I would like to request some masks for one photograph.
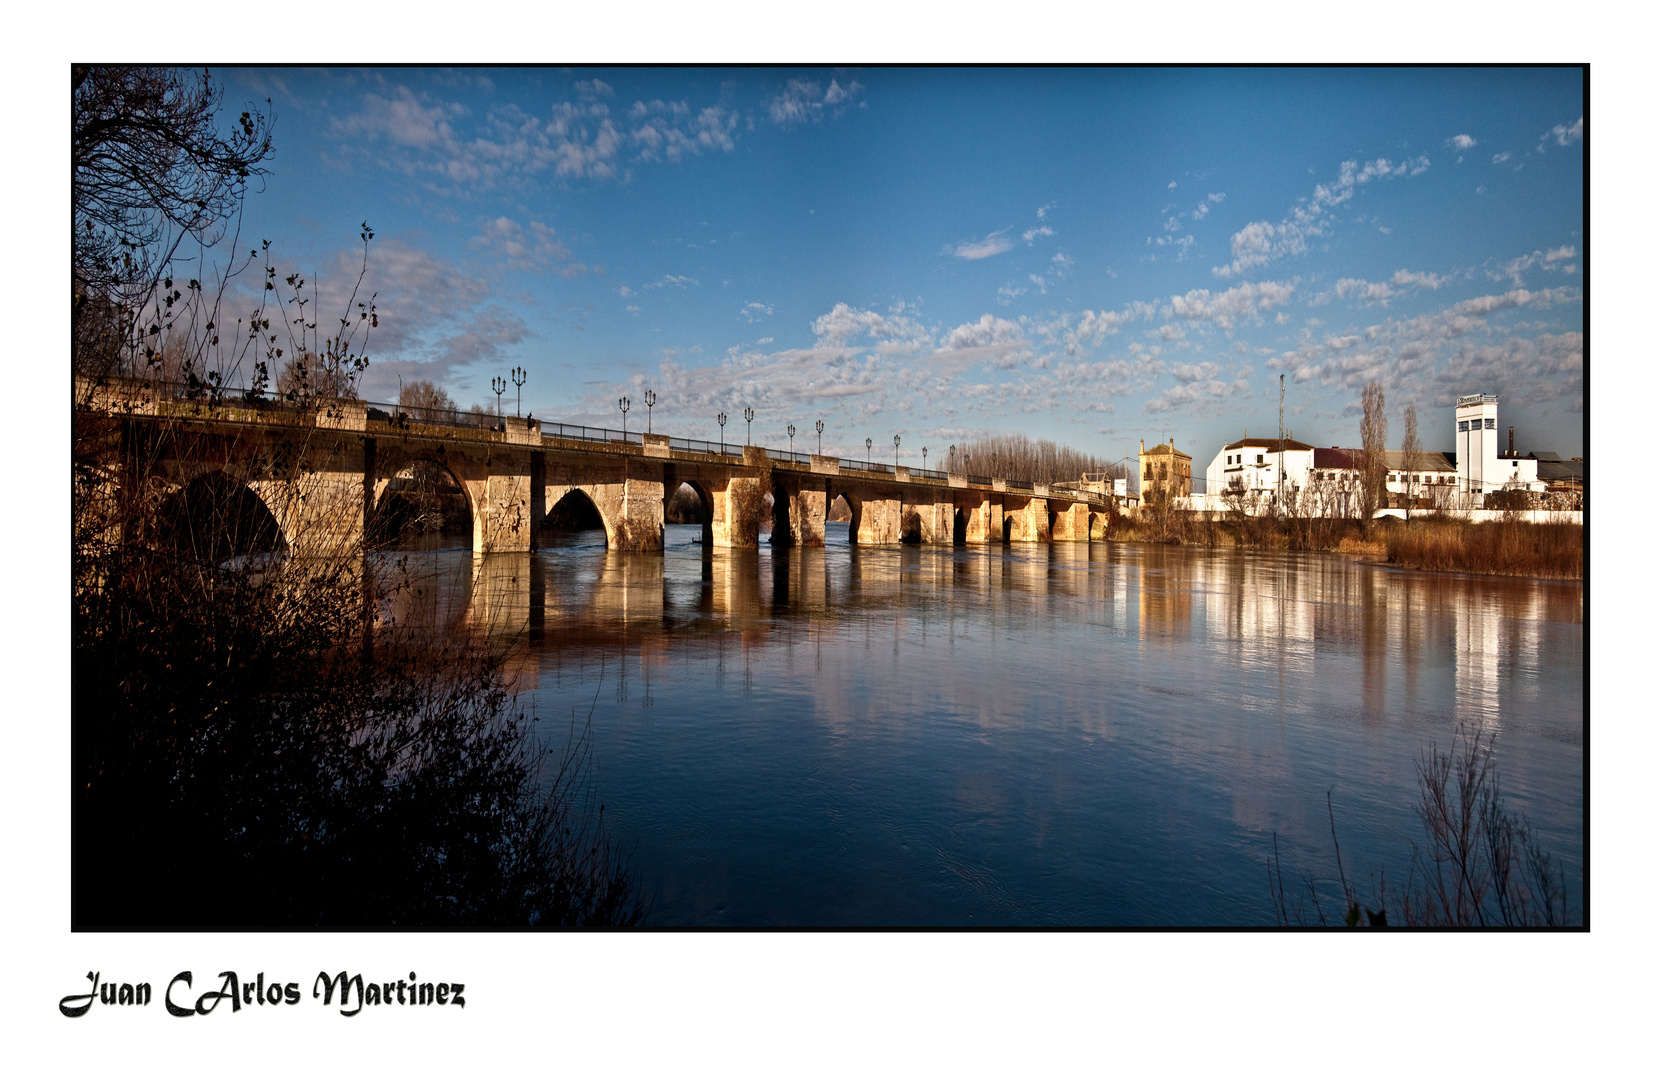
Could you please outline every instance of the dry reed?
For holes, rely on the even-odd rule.
[[[1454,520],[1432,520],[1393,530],[1386,540],[1386,554],[1389,561],[1407,568],[1546,578],[1582,579],[1584,559],[1583,527],[1575,524],[1508,521],[1472,523]]]

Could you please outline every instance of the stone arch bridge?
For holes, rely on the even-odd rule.
[[[768,495],[773,497],[772,543],[821,547],[828,507],[840,495],[851,508],[850,542],[861,545],[1084,541],[1105,536],[1113,495],[1078,485],[1032,484],[765,449],[555,424],[517,416],[473,427],[467,414],[418,415],[354,400],[328,400],[300,406],[232,397],[185,399],[141,381],[108,381],[77,386],[78,409],[110,423],[109,447],[124,461],[121,475],[179,488],[210,474],[224,474],[252,489],[270,511],[288,548],[296,551],[362,542],[391,483],[414,462],[433,462],[447,470],[465,494],[472,523],[472,548],[478,553],[531,551],[546,512],[575,491],[592,503],[604,525],[609,548],[650,551],[663,548],[665,499],[687,483],[698,495],[706,543],[724,547],[756,547]]]

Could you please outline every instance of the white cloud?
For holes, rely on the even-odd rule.
[[[1171,373],[1176,380],[1181,383],[1188,383],[1215,378],[1222,370],[1221,366],[1216,363],[1208,361],[1197,364],[1176,364],[1171,367]]]
[[[387,96],[365,94],[361,110],[335,121],[332,131],[365,153],[377,142],[388,144],[395,154],[382,164],[425,176],[436,183],[480,189],[550,171],[559,178],[595,180],[627,179],[629,162],[674,161],[711,151],[732,151],[738,114],[717,105],[695,111],[684,102],[636,102],[624,118],[615,117],[606,101],[614,92],[604,82],[593,80],[574,84],[579,100],[555,102],[544,116],[528,114],[512,103],[493,108],[469,135],[455,129],[470,114],[463,106],[432,101],[400,85]]]
[[[659,280],[643,286],[648,289],[671,287],[683,289],[690,285],[695,286],[699,284],[698,280],[684,275],[674,275],[666,274]]]
[[[1447,140],[1448,144],[1457,150],[1462,151],[1468,150],[1477,145],[1477,140],[1466,134],[1458,134]]]
[[[1193,321],[1211,321],[1226,331],[1232,330],[1237,321],[1251,320],[1262,322],[1259,312],[1284,305],[1292,298],[1295,282],[1244,283],[1215,295],[1205,289],[1192,290],[1183,296],[1173,296],[1167,310],[1172,316]]]
[[[1179,237],[1167,235],[1159,238],[1155,241],[1157,246],[1175,246],[1178,251],[1178,261],[1183,261],[1196,241],[1193,235],[1186,235]]]
[[[1173,180],[1168,184],[1167,190],[1173,190],[1178,186],[1177,181]]]
[[[1138,300],[1119,312],[1085,310],[1079,317],[1078,322],[1065,330],[1062,340],[1065,350],[1070,355],[1078,355],[1087,347],[1093,347],[1101,343],[1105,337],[1119,333],[1121,326],[1134,321],[1150,321],[1156,313],[1156,306]]]
[[[1049,210],[1055,207],[1053,202],[1037,208],[1036,215],[1039,220],[1044,220]]]
[[[1497,165],[1508,161],[1512,156],[1510,151],[1504,151],[1494,155],[1492,159],[1492,163]]]
[[[1557,124],[1549,131],[1541,136],[1538,152],[1545,153],[1548,145],[1554,142],[1562,148],[1582,139],[1584,132],[1584,117],[1580,117],[1571,125]]]
[[[1341,165],[1337,179],[1331,184],[1318,184],[1309,199],[1302,199],[1280,223],[1264,221],[1250,223],[1231,237],[1231,264],[1212,268],[1218,277],[1230,277],[1277,259],[1306,251],[1312,238],[1326,234],[1334,223],[1334,210],[1351,199],[1358,188],[1376,179],[1389,180],[1418,175],[1430,167],[1429,158],[1423,155],[1394,164],[1384,157],[1359,165],[1354,161],[1346,161]]]
[[[1516,286],[1522,287],[1524,272],[1536,266],[1548,269],[1561,269],[1565,272],[1574,272],[1573,263],[1560,268],[1556,264],[1575,258],[1575,247],[1565,244],[1546,253],[1537,250],[1528,255],[1517,257],[1495,268],[1484,271],[1489,278],[1496,281],[1509,280]]]
[[[1047,237],[1055,235],[1053,230],[1047,225],[1041,225],[1029,229],[1023,232],[1022,237],[1030,247],[1036,238],[1042,236]]]
[[[1386,282],[1369,282],[1363,279],[1345,278],[1338,280],[1335,285],[1335,295],[1341,299],[1358,300],[1369,306],[1388,306],[1390,299],[1398,295],[1400,289],[1408,288],[1436,290],[1449,281],[1447,277],[1428,272],[1412,272],[1406,269],[1400,269]]]
[[[533,220],[525,227],[505,216],[485,222],[480,235],[469,240],[468,247],[521,270],[543,273],[552,270],[568,278],[578,277],[587,270],[586,266],[575,261],[571,251],[560,241],[554,230],[543,223]]]
[[[752,323],[771,316],[773,312],[772,306],[753,301],[745,304],[740,311],[740,316]]]
[[[1451,279],[1447,276],[1440,276],[1430,272],[1412,272],[1405,269],[1400,269],[1393,276],[1391,280],[1392,284],[1402,287],[1411,286],[1421,289],[1437,290]]]
[[[1005,305],[1024,294],[1027,290],[1023,287],[1014,286],[1014,282],[998,287],[997,293],[1000,298],[999,302]]]
[[[964,241],[948,251],[960,258],[975,260],[985,258],[1008,251],[1014,246],[1012,241],[1006,234],[1010,231],[1006,228],[989,234],[981,241]]]
[[[844,349],[854,337],[868,336],[879,341],[879,351],[915,351],[931,344],[932,339],[927,330],[905,315],[904,305],[898,305],[886,315],[874,311],[852,308],[840,301],[831,311],[815,320],[812,329],[821,346]]]
[[[1469,298],[1441,310],[1406,320],[1389,319],[1353,332],[1319,338],[1305,331],[1296,347],[1266,361],[1268,367],[1288,370],[1296,381],[1314,380],[1357,390],[1369,379],[1381,379],[1389,390],[1400,387],[1417,392],[1434,391],[1443,405],[1476,386],[1503,388],[1500,392],[1521,404],[1575,397],[1581,393],[1581,333],[1574,332],[1523,337],[1524,324],[1510,331],[1493,326],[1490,321],[1497,313],[1527,307],[1541,310],[1582,300],[1579,290],[1560,288],[1536,291],[1517,289],[1501,294]]]
[[[626,284],[619,286],[617,291],[621,297],[626,298],[636,295],[634,290]]]
[[[834,118],[845,110],[849,102],[865,88],[857,82],[851,81],[845,86],[833,78],[823,93],[817,81],[793,79],[787,82],[785,90],[767,102],[768,114],[774,123],[787,128],[806,122],[819,122],[828,110]]]

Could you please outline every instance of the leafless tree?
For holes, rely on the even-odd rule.
[[[1081,451],[1043,439],[1031,439],[1022,435],[997,435],[957,444],[959,460],[967,456],[974,474],[1045,483],[1079,480],[1083,473],[1105,473],[1112,478],[1125,476],[1122,467]]]
[[[263,174],[259,164],[272,153],[270,118],[256,108],[245,109],[227,131],[221,127],[222,91],[207,72],[155,67],[79,66],[72,69],[72,332],[74,368],[82,374],[108,374],[127,356],[155,349],[185,302],[202,292],[202,275],[176,282],[172,266],[182,244],[192,241],[206,250],[222,240],[239,210],[249,181]]]
[[[1362,455],[1360,507],[1365,528],[1371,528],[1374,513],[1384,504],[1385,492],[1386,463],[1384,454],[1387,437],[1387,421],[1384,389],[1377,380],[1368,382],[1363,391],[1360,430]]]
[[[1404,489],[1410,518],[1416,500],[1418,471],[1420,466],[1420,444],[1417,427],[1417,417],[1415,407],[1411,403],[1405,407],[1403,420],[1404,428],[1402,443],[1404,478]]]

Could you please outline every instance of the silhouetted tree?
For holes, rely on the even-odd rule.
[[[207,249],[220,241],[240,207],[250,180],[264,173],[258,165],[272,153],[270,118],[256,108],[245,109],[227,131],[221,124],[223,93],[207,72],[155,67],[77,66],[72,69],[72,293],[73,361],[77,372],[103,375],[129,354],[153,355],[184,299],[204,287],[198,278],[175,282],[171,267],[181,244],[190,239]]]

